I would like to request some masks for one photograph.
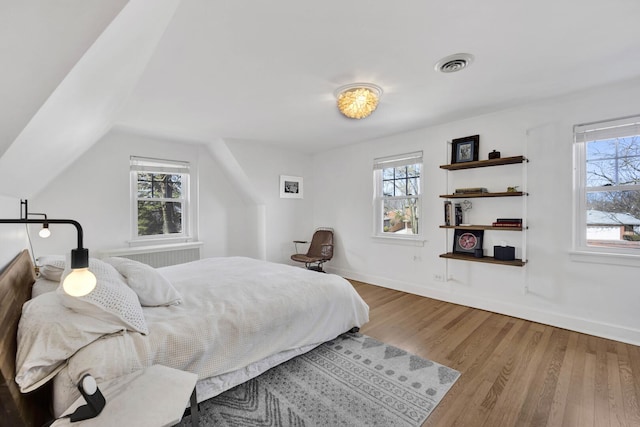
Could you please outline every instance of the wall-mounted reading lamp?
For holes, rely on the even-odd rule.
[[[66,293],[73,296],[83,296],[91,292],[96,287],[96,277],[88,270],[89,262],[89,250],[83,247],[83,231],[81,226],[77,221],[68,219],[48,219],[45,214],[30,214],[28,211],[28,204],[27,200],[20,200],[20,219],[0,219],[0,223],[9,224],[42,224],[44,229],[48,229],[48,224],[70,224],[76,226],[78,247],[71,250],[71,273],[67,275],[63,283],[63,288]],[[43,215],[45,219],[28,219],[29,215]]]
[[[42,213],[27,212],[27,215],[34,216],[34,215],[43,216],[44,218],[44,222],[42,223],[43,227],[42,228],[39,232],[39,236],[42,238],[48,238],[51,234],[49,228],[46,214]],[[26,199],[24,202],[27,203]],[[26,206],[25,204],[25,208],[26,210]]]

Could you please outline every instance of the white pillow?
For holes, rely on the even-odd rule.
[[[65,270],[61,283],[56,292],[61,296],[62,303],[67,307],[79,313],[110,323],[123,326],[129,330],[147,334],[148,330],[145,318],[138,298],[134,291],[128,287],[123,278],[111,265],[91,257],[89,261],[89,270],[97,277],[97,284],[95,289],[87,295],[79,297],[70,296],[63,290],[62,283],[69,271]]]
[[[182,303],[182,297],[166,277],[165,277],[156,269],[144,263],[125,258],[115,257],[103,259],[103,260],[113,266],[120,274],[126,278],[127,283],[134,291],[137,295],[142,306],[148,306],[152,307],[174,305]]]
[[[49,292],[56,291],[59,285],[59,281],[55,281],[47,279],[43,277],[38,277],[32,286],[32,290],[31,297],[32,299],[44,293]]]
[[[53,377],[64,365],[67,360],[80,349],[107,334],[123,331],[124,327],[102,321],[76,312],[63,306],[59,295],[55,292],[48,292],[26,302],[22,308],[22,315],[18,324],[16,363],[16,376],[15,381],[19,385],[21,392],[25,393],[36,389]]]
[[[64,256],[56,255],[50,255],[38,257],[37,262],[41,276],[48,280],[60,281],[65,268],[66,261]]]

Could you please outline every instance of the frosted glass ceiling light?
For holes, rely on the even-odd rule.
[[[379,99],[382,94],[382,89],[376,85],[368,83],[355,83],[338,88],[335,93],[337,100],[338,108],[342,114],[349,118],[360,119],[368,117],[377,107]]]

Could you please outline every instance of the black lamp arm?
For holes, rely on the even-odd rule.
[[[77,242],[78,244],[76,249],[72,249],[71,256],[71,268],[79,268],[88,267],[88,262],[89,258],[88,249],[83,248],[83,231],[79,222],[69,219],[28,219],[24,218],[22,219],[0,219],[0,224],[45,224],[43,223],[52,224],[69,224],[75,226],[77,233]]]

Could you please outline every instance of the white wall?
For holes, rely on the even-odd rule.
[[[267,248],[266,259],[285,263],[293,251],[292,240],[307,237],[312,231],[311,197],[300,200],[279,199],[279,174],[305,176],[305,192],[311,192],[313,181],[308,173],[311,169],[311,156],[293,153],[262,144],[238,141],[229,142],[228,146],[249,180],[249,184],[262,199],[266,213],[266,230],[262,230],[256,203],[241,196],[245,191],[224,170],[205,145],[142,135],[123,130],[114,130],[108,134],[29,202],[31,212],[46,212],[52,218],[69,217],[82,223],[85,237],[84,244],[93,254],[103,250],[127,247],[130,236],[129,155],[191,161],[193,178],[192,183],[192,232],[194,239],[204,242],[202,257],[239,255],[260,258],[257,242],[259,233],[266,234]],[[30,227],[36,256],[53,253],[65,253],[76,246],[75,231],[59,230],[61,226],[51,227],[52,236],[45,240],[37,236],[38,226]]]
[[[220,171],[220,167],[204,147],[198,144],[171,141],[122,131],[112,131],[97,143],[76,162],[55,179],[40,193],[30,201],[30,210],[47,213],[51,218],[69,217],[80,222],[83,227],[85,236],[84,245],[94,254],[103,250],[127,247],[131,237],[129,159],[131,155],[189,161],[191,165],[193,179],[191,189],[191,233],[194,239],[204,241],[203,256],[225,256],[229,254],[247,254],[248,247],[243,239],[236,239],[235,232],[242,228],[245,206],[236,195],[232,185]],[[32,234],[36,254],[59,253],[75,246],[75,232],[61,231],[59,226],[51,229],[53,235],[45,240],[37,237],[36,228]]]
[[[0,271],[22,250],[26,248],[28,244],[25,231],[25,226],[18,224],[0,224]],[[19,219],[21,214],[20,206],[20,199],[10,197],[0,196],[0,218],[7,219]]]
[[[264,144],[236,140],[227,142],[230,150],[243,168],[254,188],[255,192],[261,196],[265,206],[266,214],[266,250],[267,260],[276,262],[291,263],[290,257],[294,252],[293,240],[303,240],[310,239],[313,231],[313,195],[316,193],[312,171],[312,159],[310,155],[290,151]],[[303,199],[295,199],[279,198],[279,185],[280,175],[298,176],[303,178]]]
[[[637,314],[640,301],[639,262],[634,267],[575,261],[570,254],[572,242],[572,125],[639,113],[637,100],[640,95],[640,79],[629,82],[466,120],[405,133],[319,154],[314,157],[314,177],[322,177],[323,186],[316,186],[314,196],[314,224],[332,224],[336,229],[337,239],[336,256],[327,268],[344,276],[439,299],[477,307],[629,342],[640,344],[640,330]],[[530,196],[526,200],[529,223],[527,265],[523,268],[441,259],[438,254],[451,250],[445,242],[447,231],[441,229],[443,199],[438,195],[451,192],[446,180],[458,180],[463,186],[486,186],[494,192],[523,180],[517,165],[448,173],[437,166],[448,162],[449,140],[480,133],[480,159],[485,159],[492,148],[501,151],[503,157],[525,154],[530,160],[527,177]],[[424,246],[393,244],[372,238],[372,162],[375,158],[424,149]],[[486,232],[485,249],[503,239],[513,246],[521,246],[518,232]],[[500,207],[505,216],[516,215],[520,206],[507,198],[490,201]],[[500,215],[482,211],[487,199],[475,199],[471,215]],[[434,280],[434,275],[448,276],[450,280],[443,282]],[[485,223],[489,219],[483,218],[475,223]]]

